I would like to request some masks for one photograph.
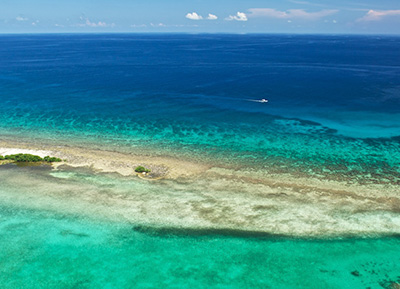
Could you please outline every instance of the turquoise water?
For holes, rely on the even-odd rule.
[[[0,131],[2,135],[27,136],[62,142],[89,142],[113,149],[128,151],[138,147],[152,148],[161,154],[187,156],[194,158],[268,168],[286,172],[299,171],[322,175],[334,174],[338,177],[377,175],[373,182],[383,178],[395,183],[399,181],[400,153],[399,67],[398,54],[400,42],[398,37],[299,36],[240,35],[185,35],[72,35],[4,36],[0,37],[1,45],[0,99],[4,110],[0,117]],[[268,104],[255,102],[262,98],[269,98]]]
[[[339,135],[331,129],[316,123],[295,118],[291,119],[240,112],[235,113],[235,118],[245,119],[245,122],[229,121],[220,122],[207,118],[206,124],[193,120],[174,120],[155,117],[145,121],[134,119],[128,113],[117,117],[110,116],[98,117],[94,113],[82,116],[75,115],[73,111],[60,111],[56,110],[32,112],[30,105],[20,105],[26,108],[12,107],[0,116],[0,133],[5,136],[28,136],[39,140],[44,139],[49,142],[96,146],[127,152],[134,150],[148,149],[161,155],[169,155],[222,163],[226,165],[263,168],[282,172],[310,172],[314,174],[329,175],[345,179],[355,175],[368,181],[387,180],[393,183],[400,183],[400,144],[397,138],[356,138]],[[390,126],[393,131],[400,132],[398,121]],[[213,116],[222,118],[228,113],[224,112]],[[139,106],[145,106],[144,101],[139,99]]]
[[[0,99],[2,106],[0,117],[0,139],[36,144],[90,147],[113,151],[180,158],[213,166],[212,170],[198,176],[149,182],[136,178],[96,173],[89,169],[5,166],[0,166],[0,288],[394,288],[400,281],[400,190],[400,135],[399,60],[400,42],[398,37],[251,35],[1,35],[0,40]],[[287,174],[285,180],[268,174]],[[269,98],[268,104],[256,102],[262,98]]]
[[[32,210],[26,210],[1,206],[1,219],[0,282],[2,288],[168,288],[364,288],[390,288],[391,282],[400,282],[400,238],[329,240],[318,241],[295,239],[230,237],[221,235],[174,236],[164,232],[162,234],[137,232],[129,225],[106,223],[70,216]]]
[[[12,166],[0,166],[1,189],[0,224],[0,283],[2,288],[361,288],[391,288],[391,283],[400,282],[400,239],[392,234],[371,233],[376,226],[389,226],[388,231],[398,231],[396,214],[386,217],[384,212],[372,211],[370,216],[364,212],[356,218],[356,204],[340,202],[342,208],[337,210],[327,204],[314,201],[305,195],[302,200],[294,200],[292,205],[285,197],[278,200],[271,212],[267,209],[264,221],[274,224],[275,229],[266,233],[247,231],[250,225],[242,225],[232,214],[228,200],[234,196],[244,209],[235,213],[238,218],[249,213],[253,214],[246,203],[254,197],[232,180],[228,183],[218,183],[212,179],[205,180],[202,185],[199,181],[175,182],[150,183],[137,178],[125,178],[104,174],[94,174],[88,170],[65,168],[54,172],[49,166],[31,167]],[[292,226],[293,234],[310,227],[316,232],[320,229],[322,236],[300,238],[275,235],[280,226]],[[221,218],[238,225],[230,229],[218,228],[216,223],[203,229],[190,220],[210,220],[214,215],[216,219]],[[323,236],[331,230],[341,229],[340,221],[347,227],[355,217],[353,225],[361,230],[352,237],[345,237],[347,230],[332,238]],[[286,208],[285,219],[279,220],[275,212]],[[263,198],[256,200],[257,207],[263,207]],[[183,225],[176,221],[174,227],[174,215],[183,220]],[[366,206],[366,202],[361,202],[361,209]],[[253,193],[262,193],[261,188]],[[241,190],[245,196],[240,198]],[[204,215],[197,214],[206,210]]]

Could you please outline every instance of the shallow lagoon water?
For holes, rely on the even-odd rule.
[[[96,173],[89,169],[71,168],[67,166],[52,170],[50,166],[35,167],[8,165],[2,165],[0,169],[3,189],[0,193],[2,204],[57,213],[79,215],[95,219],[126,223],[145,229],[154,228],[160,231],[164,229],[172,231],[226,231],[229,235],[266,236],[273,235],[308,238],[374,237],[400,234],[399,203],[397,199],[398,191],[397,186],[379,185],[349,185],[345,183],[329,182],[325,184],[317,179],[305,178],[294,179],[289,176],[289,180],[276,176],[258,175],[254,171],[249,173],[217,168],[213,168],[197,176],[151,181],[143,180],[134,176],[130,177],[122,177],[115,174]]]
[[[0,282],[3,288],[152,288],[158,287],[171,288],[319,288],[388,288],[400,280],[400,240],[397,235],[386,234],[366,237],[368,222],[354,237],[335,236],[325,237],[326,232],[312,238],[308,237],[278,236],[273,230],[267,233],[247,231],[243,228],[223,229],[213,226],[202,228],[193,224],[188,227],[175,223],[173,218],[168,219],[168,214],[175,214],[188,221],[184,205],[175,202],[171,194],[175,194],[175,201],[180,200],[188,205],[194,201],[208,205],[201,197],[184,189],[188,185],[166,184],[155,184],[136,178],[128,179],[105,174],[92,174],[90,170],[65,168],[55,171],[48,166],[36,167],[8,165],[0,167],[1,187],[0,240],[2,247],[0,254]],[[296,227],[302,227],[305,220],[297,219],[293,216],[287,216],[297,223]],[[221,190],[217,190],[213,184],[208,184],[215,190],[213,194],[217,200]],[[221,218],[228,218],[230,214],[226,209]],[[287,214],[295,214],[295,209],[290,207]],[[355,224],[363,227],[361,218]],[[137,203],[128,202],[132,197]],[[388,227],[388,219],[382,223]],[[303,215],[308,210],[303,207]],[[314,224],[315,231],[320,226]],[[214,207],[221,205],[216,201]],[[120,200],[125,202],[112,204]]]
[[[1,206],[1,221],[0,281],[3,288],[151,288],[159,287],[170,288],[338,288],[389,288],[394,282],[400,282],[400,267],[399,238],[324,240],[311,240],[276,238],[233,237],[215,234],[170,235],[165,230],[162,234],[135,231],[132,225],[101,222],[69,215],[57,214],[45,211],[27,210]]]

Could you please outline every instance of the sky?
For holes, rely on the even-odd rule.
[[[317,1],[287,0],[130,0],[0,0],[0,33],[85,33],[122,32],[142,33],[147,32],[224,33],[283,33],[306,34],[310,33],[323,34],[400,34],[400,0],[321,0]]]

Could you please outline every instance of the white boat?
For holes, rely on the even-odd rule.
[[[247,101],[257,102],[262,103],[268,103],[268,99],[260,99],[262,100],[256,99],[247,99]]]

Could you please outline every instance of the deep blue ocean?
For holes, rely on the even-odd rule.
[[[385,162],[394,171],[399,166],[400,104],[400,41],[398,37],[356,36],[230,35],[36,35],[0,36],[0,95],[3,111],[0,117],[0,129],[9,134],[48,134],[47,138],[66,136],[75,139],[92,139],[96,142],[119,144],[126,147],[144,145],[183,154],[217,157],[253,160],[261,160],[261,165],[284,167],[287,162],[294,162],[294,166],[305,164],[315,170],[326,164],[339,164],[348,168],[362,171],[377,163]],[[259,99],[268,99],[269,103],[259,103]]]
[[[219,164],[235,169],[246,167],[280,173],[294,173],[354,183],[400,185],[400,37],[378,36],[269,35],[100,34],[96,35],[58,34],[54,35],[0,35],[0,138],[18,138],[58,144],[95,146],[123,152],[138,148],[148,149],[157,154]],[[1,247],[5,248],[0,254],[0,287],[5,288],[387,288],[400,281],[400,242],[397,236],[378,236],[372,239],[350,238],[322,240],[239,237],[226,235],[188,236],[151,235],[132,232],[130,225],[82,219],[27,206],[13,205],[5,196],[0,206]],[[0,174],[11,181],[0,186],[0,193],[17,195],[18,178],[33,178],[25,174],[37,174],[14,168],[13,177],[3,168]],[[398,203],[393,203],[393,212],[398,214]],[[39,172],[38,178],[48,179]]]

